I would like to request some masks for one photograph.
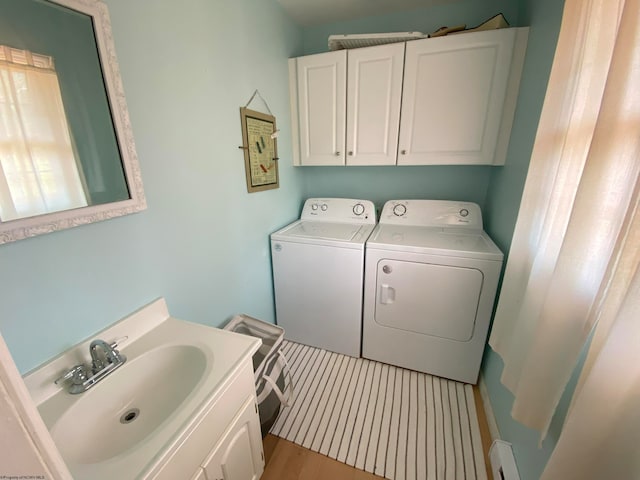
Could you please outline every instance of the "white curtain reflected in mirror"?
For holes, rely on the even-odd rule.
[[[0,121],[3,127],[0,131],[0,219],[6,221],[87,206],[87,197],[74,151],[64,110],[59,83],[52,57],[5,46],[0,46]]]

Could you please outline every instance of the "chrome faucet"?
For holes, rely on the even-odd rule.
[[[92,367],[91,369],[94,375],[113,364],[124,363],[122,355],[116,350],[117,344],[111,345],[100,339],[97,339],[92,341],[89,348],[92,362]]]
[[[117,345],[128,338],[124,337],[111,344],[99,339],[93,340],[90,345],[89,349],[91,358],[91,366],[89,367],[82,364],[75,366],[59,378],[53,383],[57,384],[67,380],[71,380],[71,384],[68,391],[72,394],[82,393],[90,388],[126,362],[126,357],[117,350]]]

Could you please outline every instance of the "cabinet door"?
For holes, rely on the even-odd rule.
[[[398,165],[439,164],[493,164],[508,83],[514,43],[517,29],[500,29],[407,42],[398,160]]]
[[[260,426],[255,397],[251,397],[245,403],[241,410],[213,450],[203,465],[207,480],[258,480],[263,473],[264,467]]]
[[[300,161],[301,165],[344,165],[345,159],[344,139],[345,134],[346,94],[346,50],[301,57],[297,59],[297,85]]]
[[[347,165],[395,165],[396,161],[401,98],[404,55],[405,43],[394,44],[348,50],[347,83],[347,156],[346,161]]]

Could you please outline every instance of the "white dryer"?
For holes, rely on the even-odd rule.
[[[335,198],[312,198],[305,202],[300,219],[271,235],[271,247],[277,324],[285,329],[285,338],[297,342],[356,357],[361,354],[361,337],[365,243],[376,223],[375,208],[372,201]]]
[[[481,211],[477,204],[465,202],[423,200],[396,200],[385,203],[378,225],[367,241],[363,322],[363,357],[472,384],[476,384],[481,362],[503,259],[503,254],[483,230]]]

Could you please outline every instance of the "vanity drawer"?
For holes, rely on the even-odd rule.
[[[212,405],[208,407],[204,413],[198,416],[157,464],[144,478],[158,480],[174,480],[178,478],[189,478],[195,472],[199,471],[202,464],[239,412],[249,399],[256,402],[253,370],[250,360],[244,362],[240,370],[224,389]]]

